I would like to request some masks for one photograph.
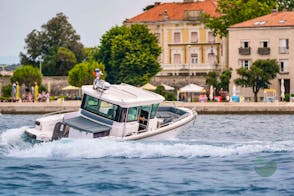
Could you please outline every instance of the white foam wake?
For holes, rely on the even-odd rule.
[[[208,156],[217,157],[248,154],[250,153],[263,152],[294,151],[294,141],[266,142],[258,142],[238,144],[226,144],[220,145],[192,143],[186,143],[182,141],[172,142],[165,141],[161,142],[125,141],[112,139],[82,140],[76,140],[64,139],[62,140],[46,143],[37,144],[26,148],[18,148],[21,146],[9,150],[6,156],[29,158],[33,157],[42,158],[90,158],[113,157],[140,158],[172,157],[183,157],[187,158]]]
[[[12,146],[17,145],[24,144],[26,143],[22,140],[22,136],[24,132],[28,127],[20,127],[22,128],[9,129],[4,132],[3,131],[0,135],[0,145],[10,145]]]

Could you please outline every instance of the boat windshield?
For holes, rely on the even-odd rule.
[[[107,118],[112,120],[116,120],[115,119],[119,106],[115,105],[105,101],[99,99],[85,94],[83,101],[82,108],[88,111],[96,114]]]

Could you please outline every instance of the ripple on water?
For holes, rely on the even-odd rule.
[[[0,195],[8,195],[12,191],[20,195],[33,195],[41,192],[45,195],[63,195],[67,194],[78,195],[92,195],[96,193],[104,195],[179,195],[265,195],[290,195],[294,194],[293,185],[294,173],[291,168],[294,160],[294,116],[290,115],[200,115],[195,125],[186,130],[176,140],[158,141],[143,141],[99,140],[73,140],[67,139],[48,143],[32,144],[23,140],[22,135],[25,127],[34,125],[34,117],[27,115],[14,116],[1,115],[0,123]],[[276,162],[277,170],[269,177],[261,177],[255,170],[255,163],[257,159],[261,159],[266,163],[272,161]]]

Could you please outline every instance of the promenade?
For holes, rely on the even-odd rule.
[[[210,102],[206,103],[192,102],[194,103],[186,102],[164,102],[160,105],[172,106],[176,106],[190,108],[195,109],[200,114],[294,114],[294,102],[278,102],[270,103],[260,102],[256,103],[252,102],[237,103],[225,102]],[[51,102],[42,102],[30,103],[26,102],[22,103],[14,103],[0,102],[0,113],[5,114],[42,114],[64,110],[77,110],[80,106],[81,101],[66,101],[62,102],[55,101]]]

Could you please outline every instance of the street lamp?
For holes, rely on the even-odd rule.
[[[39,65],[41,76],[42,74],[42,64],[41,59],[39,63],[41,65]]]
[[[42,61],[40,60],[42,60],[40,56],[36,59],[39,61],[39,69],[42,76]]]

